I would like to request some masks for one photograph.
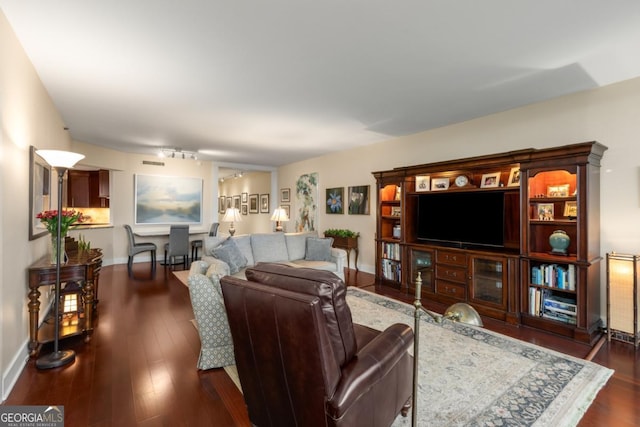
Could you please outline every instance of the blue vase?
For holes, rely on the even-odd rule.
[[[549,236],[549,242],[552,248],[552,254],[567,255],[567,250],[570,244],[570,238],[565,231],[561,230],[556,230]]]

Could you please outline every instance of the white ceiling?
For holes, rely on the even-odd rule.
[[[75,139],[128,152],[151,153],[165,146],[210,153],[200,157],[230,163],[276,166],[355,146],[369,144],[640,76],[640,2],[636,0],[518,0],[319,0],[224,1],[220,0],[0,0],[0,7],[16,33]]]

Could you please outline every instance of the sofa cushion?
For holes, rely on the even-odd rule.
[[[224,240],[229,236],[207,236],[204,240],[204,254],[210,256],[214,256],[213,251],[213,249],[217,247],[224,242]]]
[[[248,280],[293,291],[320,297],[323,312],[327,322],[328,330],[335,356],[341,366],[355,355],[357,348],[351,313],[346,301],[346,287],[343,281],[331,272],[305,268],[293,268],[283,264],[263,263],[246,269],[245,273]]]
[[[285,237],[288,255],[288,260],[292,261],[295,260],[300,260],[305,258],[306,248],[306,241],[307,237],[317,237],[317,232],[301,232],[299,233],[285,233]]]
[[[231,237],[236,244],[241,252],[245,257],[247,261],[246,264],[247,266],[251,266],[255,264],[252,251],[251,242],[251,236],[247,234],[238,236]]]
[[[230,274],[234,274],[247,265],[247,260],[234,241],[230,238],[228,238],[219,246],[213,249],[213,253],[215,257],[227,263],[230,269]]]
[[[288,253],[284,233],[262,233],[260,234],[251,234],[251,245],[255,264],[262,262],[267,262],[288,261]]]
[[[306,240],[306,251],[304,259],[310,261],[331,261],[331,247],[333,242],[333,238],[322,238],[308,237]]]

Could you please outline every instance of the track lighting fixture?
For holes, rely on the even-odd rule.
[[[197,156],[195,152],[184,150],[178,147],[174,148],[163,148],[159,151],[158,156],[162,158],[175,158],[188,159],[197,160]]]

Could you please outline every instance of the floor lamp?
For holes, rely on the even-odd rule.
[[[422,282],[421,273],[419,271],[415,282],[414,319],[414,356],[413,379],[412,423],[412,427],[417,427],[418,386],[419,368],[419,339],[420,319],[422,312],[428,315],[438,323],[442,323],[444,320],[448,320],[483,327],[483,323],[479,315],[475,309],[468,304],[464,303],[455,303],[446,309],[444,315],[440,315],[429,311],[424,308],[421,303],[421,292]]]
[[[36,360],[36,366],[40,369],[48,369],[63,366],[75,360],[75,353],[73,350],[59,351],[59,333],[60,323],[58,317],[59,315],[61,263],[62,251],[57,250],[54,310],[55,319],[54,326],[54,349],[52,353],[41,356]],[[80,160],[86,156],[71,152],[55,150],[37,150],[36,153],[41,157],[53,168],[57,171],[58,177],[58,197],[56,237],[56,247],[60,249],[61,243],[62,191],[63,181],[63,177],[67,170],[71,168]]]

